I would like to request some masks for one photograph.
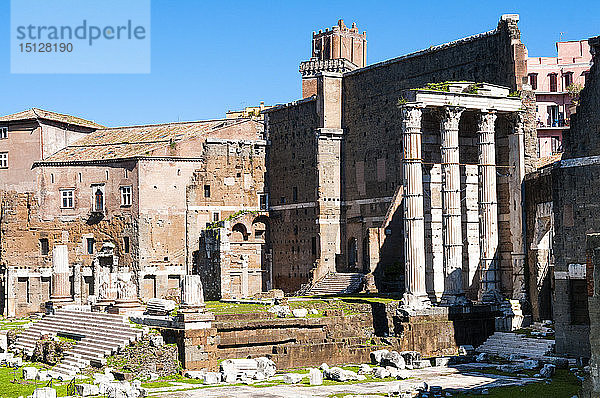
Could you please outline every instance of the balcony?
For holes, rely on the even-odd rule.
[[[333,59],[321,60],[314,58],[310,59],[312,60],[301,62],[299,70],[303,77],[308,77],[313,76],[321,72],[328,72],[343,73],[348,72],[354,70],[358,68],[355,64],[343,58],[339,59]]]

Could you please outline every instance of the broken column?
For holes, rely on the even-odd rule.
[[[211,328],[212,322],[215,319],[213,314],[205,311],[204,297],[203,288],[200,275],[184,275],[181,284],[181,302],[177,316],[178,327],[185,329],[204,329]]]
[[[54,245],[52,252],[52,260],[53,264],[52,271],[52,290],[51,301],[54,303],[67,302],[72,301],[69,274],[68,253],[68,249],[67,245]]]
[[[443,245],[444,275],[444,292],[442,298],[442,303],[451,305],[465,302],[462,277],[462,229],[460,183],[459,148],[459,124],[464,108],[446,106],[443,110],[441,125],[442,193]]]
[[[420,107],[413,105],[402,106],[403,156],[402,160],[404,195],[404,230],[405,242],[404,246],[405,262],[405,291],[403,301],[406,306],[416,308],[428,306],[429,302],[425,284],[425,262],[423,192],[421,143],[422,139],[421,122],[422,111]]]
[[[498,234],[498,223],[496,177],[495,144],[495,123],[497,116],[495,111],[482,110],[479,116],[478,128],[479,142],[479,205],[480,227],[480,258],[481,264],[480,271],[481,275],[480,298],[482,302],[497,302],[500,298],[497,264]]]

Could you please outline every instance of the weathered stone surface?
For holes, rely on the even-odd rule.
[[[303,375],[295,373],[288,373],[283,376],[283,381],[288,384],[297,384],[301,382],[303,378]]]
[[[361,364],[359,367],[358,374],[371,374],[373,371],[373,369],[367,364]]]
[[[276,372],[276,367],[275,363],[271,360],[265,357],[258,357],[260,358],[256,358],[257,364],[257,371],[261,373],[267,378],[274,376]]]
[[[163,346],[164,345],[164,341],[163,337],[159,334],[154,334],[150,335],[150,345],[153,347],[159,348]]]
[[[556,367],[557,366],[550,364],[545,364],[540,371],[541,378],[542,377],[546,378],[550,378],[554,375]]]
[[[268,311],[273,313],[277,316],[281,318],[283,318],[291,315],[291,312],[289,306],[285,306],[275,305],[271,307],[270,307]]]
[[[395,351],[393,351],[384,355],[382,360],[381,363],[383,366],[390,366],[394,367],[398,369],[404,369],[406,366],[405,360],[401,354]]]
[[[44,388],[39,388],[35,389],[32,395],[32,398],[56,398],[57,394],[55,389],[50,387],[42,387]]]
[[[310,385],[322,385],[323,383],[323,374],[320,370],[315,368],[311,368],[309,371],[309,381]]]
[[[375,367],[373,370],[373,377],[378,378],[383,378],[390,377],[390,373],[388,369],[383,367]]]
[[[297,318],[303,318],[307,316],[308,314],[308,310],[304,308],[293,309],[292,312],[293,316]]]
[[[381,363],[385,355],[389,354],[389,350],[383,349],[384,350],[380,350],[374,351],[370,353],[371,363],[375,365]]]
[[[28,380],[35,380],[36,377],[38,373],[38,369],[34,367],[24,367],[22,370],[23,379]]]
[[[403,351],[399,353],[404,359],[406,364],[408,365],[412,365],[414,361],[417,361],[421,359],[421,355],[420,352],[416,351]]]
[[[98,386],[94,384],[76,384],[75,386],[77,394],[81,396],[95,396],[100,394],[100,391]]]
[[[539,367],[539,361],[535,360],[527,360],[523,362],[523,368],[527,370],[531,370],[535,369]]]
[[[217,384],[221,382],[221,373],[215,372],[206,372],[203,376],[203,380],[204,384],[212,385],[213,384]]]

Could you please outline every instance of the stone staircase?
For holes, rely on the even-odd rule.
[[[325,295],[348,294],[355,293],[361,290],[364,280],[364,275],[360,273],[329,273],[306,291],[305,295]]]
[[[533,359],[547,362],[552,360],[552,354],[555,343],[553,339],[531,338],[521,334],[505,332],[496,332],[491,336],[480,346],[476,350],[476,352],[499,356],[507,358],[514,354],[527,359]]]
[[[28,356],[32,355],[36,343],[42,335],[54,334],[76,340],[76,344],[70,350],[66,352],[63,359],[52,370],[56,377],[71,377],[93,362],[102,363],[105,357],[117,352],[134,341],[142,337],[143,333],[141,329],[132,328],[126,317],[120,315],[83,311],[56,310],[55,314],[46,316],[21,333],[11,348],[21,350]]]

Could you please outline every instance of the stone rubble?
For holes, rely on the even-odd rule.
[[[269,312],[274,313],[277,317],[282,318],[289,317],[292,313],[289,306],[275,305],[274,305],[268,309]]]
[[[295,373],[288,373],[283,376],[283,381],[287,384],[297,384],[301,382],[303,378],[303,375]]]
[[[300,308],[292,310],[292,313],[295,318],[305,318],[308,314],[308,310],[304,308]]]

